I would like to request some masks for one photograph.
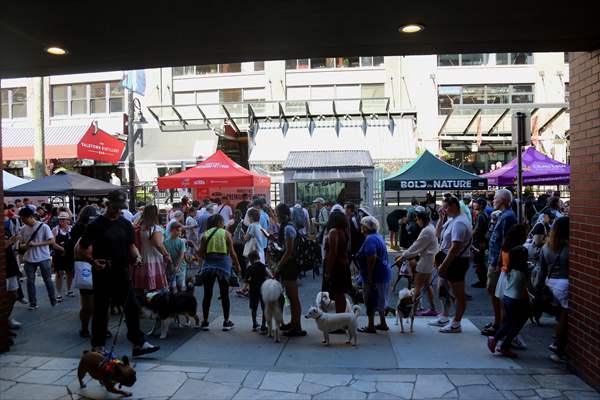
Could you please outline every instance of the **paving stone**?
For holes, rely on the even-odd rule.
[[[358,374],[353,376],[357,380],[372,381],[385,382],[383,381],[392,382],[416,382],[416,375],[412,374]]]
[[[374,393],[370,393],[368,396],[368,400],[398,400],[403,398],[399,397],[390,394],[378,392]]]
[[[458,388],[458,393],[461,400],[505,400],[504,396],[498,391],[492,388],[488,385],[472,385],[468,386],[462,386]]]
[[[445,399],[454,399],[458,398],[458,393],[456,389],[453,390],[447,393],[442,397]]]
[[[32,370],[31,368],[22,367],[8,366],[3,366],[0,370],[0,379],[13,380],[19,377]]]
[[[298,393],[313,395],[323,392],[329,389],[329,387],[327,386],[309,382],[303,382],[299,385],[298,389]]]
[[[487,377],[492,383],[494,387],[500,390],[522,390],[535,389],[540,386],[531,376],[527,375],[488,375]]]
[[[536,389],[535,391],[539,397],[540,396],[543,399],[549,399],[554,398],[561,397],[562,393],[558,390],[552,389]]]
[[[570,400],[600,400],[600,394],[596,392],[574,391],[564,391],[563,394]]]
[[[304,381],[314,383],[331,387],[336,386],[343,386],[348,384],[352,380],[352,375],[346,374],[319,374],[307,373],[304,377]]]
[[[190,379],[203,380],[206,375],[205,373],[195,373],[189,372],[191,373],[186,373],[186,374]]]
[[[20,362],[20,366],[25,367],[37,368],[46,363],[52,360],[53,359],[49,357],[45,357],[31,356],[33,357],[28,357],[26,360],[21,363]]]
[[[58,379],[51,384],[56,385],[67,386],[71,385],[78,384],[78,378],[74,376],[70,375],[64,375],[64,376]],[[91,377],[87,374],[85,378],[84,377],[84,382],[91,380]]]
[[[519,399],[524,400],[538,400],[542,399],[538,396],[536,395],[534,396],[522,397]]]
[[[303,374],[299,373],[271,372],[267,372],[260,387],[261,390],[272,390],[286,392],[296,392],[303,378]]]
[[[404,399],[408,399],[412,397],[413,387],[413,383],[401,382],[377,382],[376,387],[378,392],[380,392],[396,396]]]
[[[536,396],[536,392],[533,390],[513,390],[512,393],[513,393],[520,398],[525,397],[527,397]]]
[[[186,399],[191,399],[195,400],[199,398],[202,398],[214,400],[230,400],[235,395],[239,388],[230,385],[226,385],[210,382],[190,379],[185,382],[172,398],[173,400],[177,399],[181,400]]]
[[[452,383],[456,386],[477,385],[485,385],[490,384],[488,380],[484,375],[464,374],[466,375],[456,374],[448,374],[447,376]]]
[[[16,382],[15,381],[0,379],[0,393],[1,393],[5,391],[16,384]]]
[[[342,386],[338,386],[332,388],[327,391],[317,395],[312,398],[315,400],[361,400],[366,399],[367,395],[364,393],[354,389],[348,387]]]
[[[0,365],[11,364],[19,364],[23,362],[27,359],[29,358],[29,356],[25,356],[13,355],[6,354],[4,355],[0,355]]]
[[[43,385],[39,384],[19,383],[10,388],[5,392],[3,392],[1,396],[2,400],[53,400],[68,394],[66,387],[62,386]]]
[[[142,372],[151,370],[154,368],[159,366],[160,364],[155,363],[141,362],[135,362],[137,363],[133,363],[133,367],[135,368],[136,372]]]
[[[350,384],[350,387],[357,390],[368,393],[373,393],[377,391],[376,386],[376,382],[368,381],[356,380]]]
[[[150,371],[138,374],[137,375],[137,382],[133,388],[125,390],[134,392],[133,393],[134,398],[163,397],[171,396],[188,380],[186,374],[182,372],[160,372]],[[191,381],[198,382],[198,381],[191,380]]]
[[[310,400],[311,396],[307,394],[297,393],[281,392],[264,390],[260,390],[248,388],[242,388],[233,398],[233,400],[250,400],[248,399],[257,400]]]
[[[248,370],[234,369],[215,368],[211,368],[203,380],[224,384],[228,384],[237,386],[241,386],[241,385],[245,378],[248,373]]]
[[[56,381],[60,378],[66,375],[67,371],[63,370],[33,370],[15,379],[19,382],[29,383],[46,384],[50,384]]]
[[[182,372],[205,373],[209,372],[209,368],[185,365],[160,365],[160,366],[153,368],[152,371],[167,371]]]
[[[247,375],[243,383],[243,386],[246,387],[256,389],[259,387],[265,375],[265,371],[259,371],[251,370]]]
[[[562,390],[570,390],[568,391],[576,390],[593,391],[593,389],[584,382],[578,377],[574,375],[569,375],[566,374],[562,375],[534,375],[533,378],[544,388]]]
[[[415,399],[420,399],[437,398],[441,397],[445,394],[454,389],[454,387],[445,375],[417,375],[413,397]]]
[[[500,390],[500,392],[504,397],[507,400],[520,400],[519,397],[509,390]]]
[[[79,364],[79,360],[77,359],[59,358],[55,358],[37,368],[37,369],[52,370],[67,370],[69,371],[77,368]]]
[[[116,394],[112,394],[107,391],[104,386],[100,385],[99,381],[90,381],[85,388],[80,388],[78,381],[68,386],[69,389],[74,398],[78,396],[87,400],[119,399],[123,397]],[[132,388],[123,388],[123,390],[130,392],[135,396],[136,390],[136,385]]]

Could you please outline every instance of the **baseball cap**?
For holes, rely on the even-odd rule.
[[[108,203],[110,206],[122,209],[126,209],[127,207],[126,201],[127,199],[126,193],[122,190],[113,190],[115,191],[111,191],[108,195]]]
[[[464,194],[463,196],[463,200],[472,200],[472,195],[467,193],[468,194]]]
[[[485,206],[486,204],[487,206],[487,200],[485,198],[481,197],[476,200],[476,202],[477,204]]]
[[[58,214],[58,219],[61,220],[69,220],[71,219],[68,213],[64,211],[63,211]]]
[[[325,201],[322,197],[318,197],[312,201],[314,202],[312,203],[318,203],[322,204],[326,202]]]

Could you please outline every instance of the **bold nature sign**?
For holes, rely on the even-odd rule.
[[[457,179],[459,180],[445,179],[440,180],[405,180],[397,182],[390,181],[391,185],[386,185],[387,190],[439,190],[443,189],[452,190],[471,190],[482,189],[486,187],[485,181],[479,180]]]
[[[88,159],[115,164],[119,161],[125,147],[125,143],[100,129],[96,129],[94,125],[91,125],[86,132],[78,144],[77,149],[77,155],[79,159]]]

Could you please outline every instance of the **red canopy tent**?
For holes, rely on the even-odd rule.
[[[268,198],[271,182],[270,177],[256,174],[244,168],[232,160],[219,149],[214,154],[194,167],[174,175],[165,176],[158,178],[158,188],[162,190],[167,189],[185,188],[196,189],[197,197],[203,197],[210,196],[214,193],[218,192],[222,195],[228,194],[243,193],[254,194],[252,193],[263,194]],[[232,200],[236,201],[238,196],[234,195]]]

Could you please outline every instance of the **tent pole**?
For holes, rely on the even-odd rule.
[[[518,223],[522,223],[522,188],[523,184],[522,153],[522,146],[524,145],[525,131],[525,113],[518,112],[520,113],[516,113],[517,125],[517,163],[518,167],[517,180],[517,219]]]

